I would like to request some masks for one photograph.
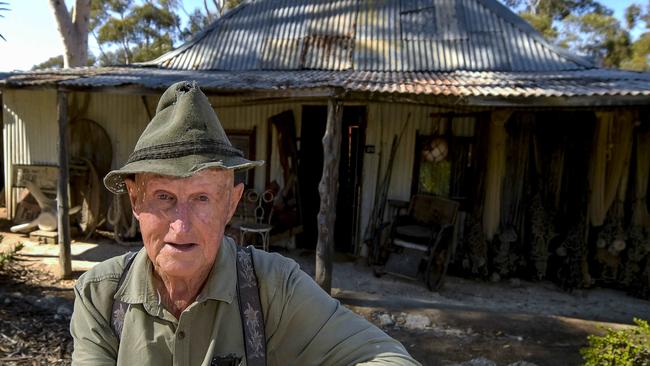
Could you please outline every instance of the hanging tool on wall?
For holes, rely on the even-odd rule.
[[[403,136],[410,121],[411,113],[407,114],[406,121],[402,127],[400,134],[394,136],[391,148],[391,152],[389,157],[388,164],[383,180],[376,190],[375,199],[375,204],[368,223],[364,237],[364,242],[370,247],[372,251],[369,256],[369,260],[370,264],[377,264],[380,259],[380,251],[381,239],[383,231],[390,224],[383,222],[384,212],[387,200],[388,191],[392,175],[392,169],[396,154]]]

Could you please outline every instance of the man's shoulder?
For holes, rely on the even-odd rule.
[[[292,272],[300,269],[299,265],[292,259],[285,257],[278,253],[268,252],[253,247],[251,251],[254,269],[262,291],[269,290],[274,289],[279,285],[283,284]],[[236,251],[238,246],[231,237],[225,237],[228,244],[231,250]]]
[[[268,274],[275,273],[282,273],[299,268],[299,265],[292,259],[286,257],[278,253],[270,252],[255,248],[252,252],[254,264],[256,272]]]
[[[95,284],[107,283],[116,284],[120,277],[122,276],[127,258],[132,253],[125,253],[125,254],[110,258],[96,265],[92,268],[81,275],[75,284],[79,289]]]

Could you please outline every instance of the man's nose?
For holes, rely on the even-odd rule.
[[[187,204],[183,203],[178,203],[174,208],[170,218],[171,220],[170,224],[170,228],[175,232],[180,233],[188,232],[191,227],[190,209]]]

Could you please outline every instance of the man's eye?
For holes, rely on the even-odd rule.
[[[173,198],[172,196],[166,193],[159,193],[157,194],[157,198],[158,200],[167,201],[172,200]]]
[[[196,198],[200,201],[203,202],[207,202],[209,201],[209,197],[206,195],[200,195]]]

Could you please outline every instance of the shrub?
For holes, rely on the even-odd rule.
[[[581,350],[582,357],[585,361],[584,366],[650,366],[650,326],[647,321],[635,318],[634,321],[637,327],[615,331],[611,329],[607,329],[606,334],[602,336],[591,335],[588,337],[589,345]]]
[[[19,243],[9,250],[5,252],[0,252],[0,268],[3,268],[5,264],[9,262],[14,260],[15,258],[16,253],[18,252],[24,247],[22,243]]]

